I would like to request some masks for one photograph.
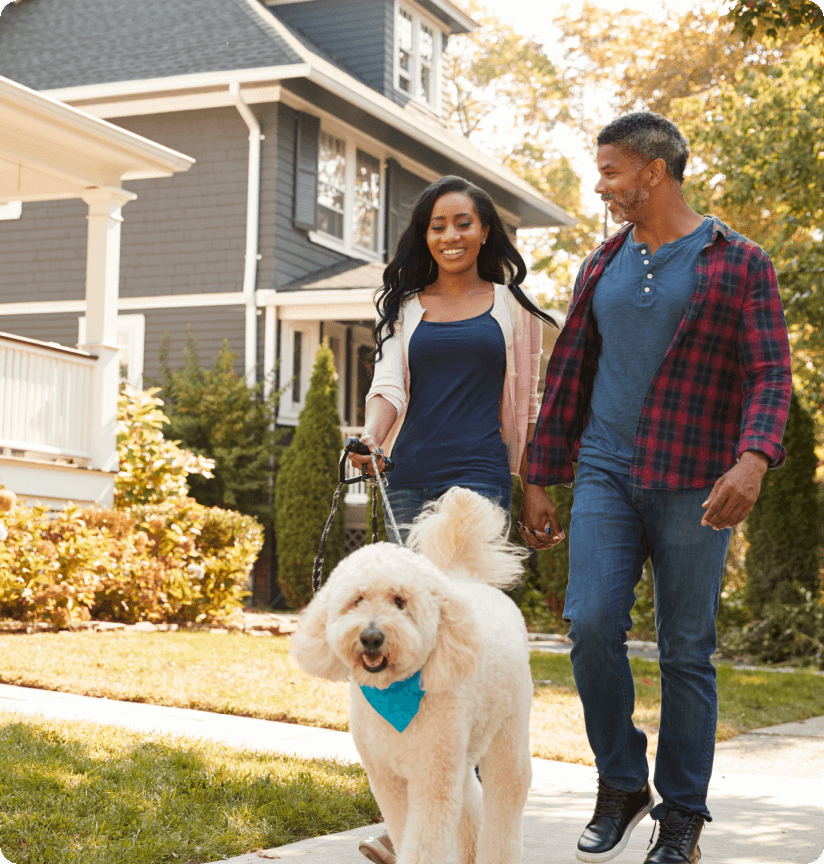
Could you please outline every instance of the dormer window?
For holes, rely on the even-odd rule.
[[[441,44],[443,40],[442,32],[434,20],[409,7],[398,5],[396,17],[396,88],[437,112],[439,104]]]

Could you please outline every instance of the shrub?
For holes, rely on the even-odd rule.
[[[308,602],[312,593],[311,581],[312,567],[338,482],[338,465],[342,443],[337,405],[337,383],[332,352],[324,343],[317,352],[311,382],[292,442],[284,454],[276,481],[276,522],[278,577],[283,594],[292,608],[300,608]],[[344,544],[345,504],[342,492],[337,514],[327,538],[322,578],[326,578],[343,556]]]
[[[90,618],[131,623],[142,620],[157,622],[196,622],[221,620],[242,604],[251,566],[262,543],[262,529],[253,518],[229,511],[205,508],[190,498],[172,498],[160,504],[151,504],[128,511],[69,508],[49,519],[46,508],[15,504],[5,515],[7,539],[0,549],[0,616],[26,621],[44,621],[61,627]]]
[[[115,504],[119,509],[163,501],[168,498],[183,497],[188,493],[187,478],[193,474],[211,478],[214,462],[180,448],[178,442],[165,439],[162,429],[169,420],[161,409],[163,401],[156,396],[160,388],[138,391],[126,383],[120,395],[118,409],[117,442],[120,467],[115,483]]]

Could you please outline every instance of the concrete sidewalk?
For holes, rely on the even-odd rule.
[[[718,745],[709,801],[714,820],[705,827],[701,843],[704,864],[813,864],[824,853],[824,717],[755,731]],[[31,716],[111,724],[143,732],[203,739],[239,748],[297,756],[303,758],[328,758],[355,763],[358,756],[348,733],[206,712],[108,700],[0,684],[0,710]],[[534,781],[524,817],[525,864],[573,864],[575,843],[593,808],[596,783],[594,768],[533,758]],[[268,859],[310,864],[365,864],[357,849],[357,838],[375,832],[376,825],[310,840],[229,860],[235,864],[259,864]],[[653,823],[647,818],[636,829],[625,851],[615,860],[642,864]]]

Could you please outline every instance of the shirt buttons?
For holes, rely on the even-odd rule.
[[[644,293],[649,293],[651,289],[648,286],[644,288]]]
[[[650,261],[648,260],[644,260],[644,265],[649,265]]]
[[[642,255],[647,255],[648,253],[646,249],[642,249],[641,252]]]

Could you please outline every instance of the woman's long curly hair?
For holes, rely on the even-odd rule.
[[[472,200],[482,225],[489,230],[485,244],[481,246],[477,261],[479,278],[493,283],[519,286],[526,277],[526,265],[509,236],[490,196],[483,190],[461,177],[450,175],[437,180],[422,192],[416,203],[408,226],[400,238],[395,256],[385,269],[383,276],[384,285],[375,295],[378,318],[374,331],[376,344],[375,358],[380,359],[384,342],[394,334],[400,308],[409,297],[420,292],[438,278],[438,267],[430,252],[426,238],[433,208],[440,197],[453,192],[467,195]]]

